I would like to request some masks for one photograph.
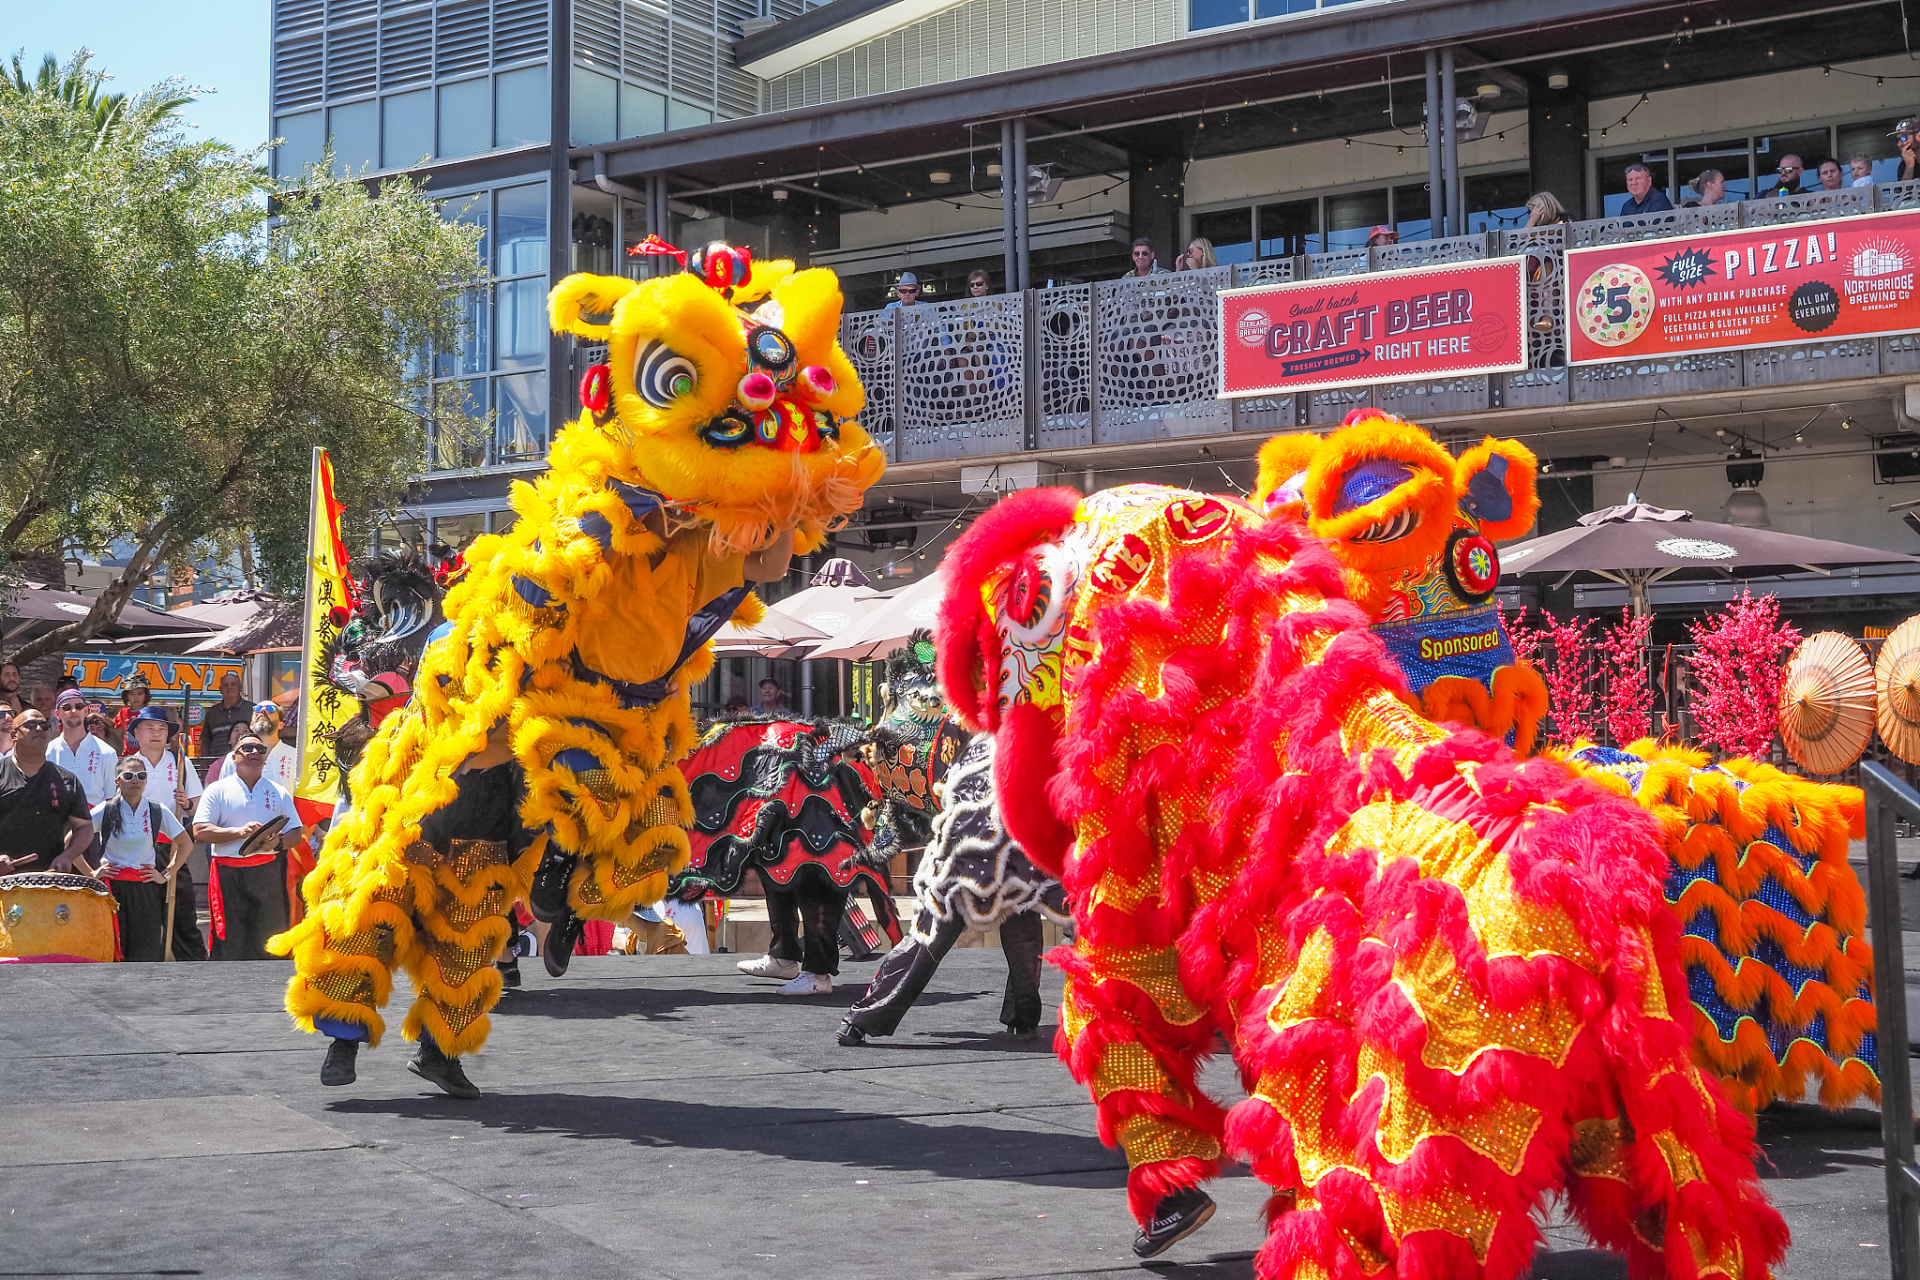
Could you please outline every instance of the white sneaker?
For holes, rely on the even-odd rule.
[[[796,977],[777,989],[777,994],[784,996],[811,996],[831,994],[834,986],[827,975],[802,972]]]
[[[792,979],[801,973],[799,963],[791,960],[776,960],[767,954],[755,959],[737,962],[737,969],[747,976]]]

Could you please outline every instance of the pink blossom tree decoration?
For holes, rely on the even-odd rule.
[[[1602,634],[1598,642],[1601,659],[1607,670],[1607,684],[1604,707],[1607,726],[1616,746],[1623,746],[1651,734],[1653,695],[1644,654],[1650,636],[1653,618],[1649,615],[1634,617],[1630,607],[1623,607],[1621,620]]]
[[[1802,638],[1796,628],[1780,621],[1777,599],[1771,595],[1755,597],[1745,589],[1720,612],[1688,626],[1697,647],[1690,664],[1698,689],[1691,706],[1702,744],[1730,754],[1758,756],[1769,751],[1775,734],[1783,659]]]

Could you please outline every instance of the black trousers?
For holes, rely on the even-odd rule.
[[[198,907],[194,881],[187,865],[183,864],[173,875],[174,923],[172,937],[172,956],[175,961],[203,961],[209,959],[207,944],[200,930],[197,917]]]
[[[766,897],[771,937],[768,953],[773,959],[799,961],[804,972],[829,976],[838,975],[840,955],[839,930],[848,895],[821,875],[797,873],[789,886],[782,888],[757,868]]]
[[[285,854],[280,852],[272,861],[249,867],[237,867],[214,861],[214,874],[219,876],[226,936],[218,942],[217,960],[270,960],[265,945],[268,938],[288,928]]]
[[[169,886],[145,881],[111,880],[108,885],[118,905],[117,917],[122,957],[125,962],[162,962],[165,958],[167,896]]]
[[[929,983],[943,958],[966,932],[965,919],[957,914],[935,925],[930,946],[908,935],[882,961],[866,993],[850,1009],[844,1024],[875,1036],[891,1035]],[[1037,912],[1024,912],[1008,917],[998,927],[1008,970],[1000,1021],[1010,1029],[1023,1031],[1037,1028],[1043,1010],[1039,989],[1044,918]]]

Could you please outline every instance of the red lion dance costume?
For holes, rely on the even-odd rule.
[[[953,547],[940,629],[942,682],[956,711],[994,739],[1004,821],[1039,866],[1062,877],[1078,920],[1057,1049],[1097,1101],[1100,1135],[1128,1155],[1130,1208],[1144,1226],[1169,1202],[1209,1202],[1195,1189],[1236,1152],[1273,1188],[1270,1236],[1255,1265],[1263,1280],[1517,1276],[1540,1240],[1531,1214],[1549,1192],[1562,1192],[1595,1240],[1626,1255],[1633,1277],[1762,1279],[1788,1237],[1756,1181],[1751,1123],[1694,1064],[1678,922],[1660,897],[1665,857],[1653,817],[1549,760],[1522,761],[1479,732],[1442,730],[1404,705],[1404,680],[1344,591],[1340,566],[1298,523],[1268,520],[1234,499],[1139,485],[1083,498],[1070,490],[1038,490],[1001,502]],[[1218,1032],[1226,1037],[1250,1097],[1225,1113],[1195,1081]]]

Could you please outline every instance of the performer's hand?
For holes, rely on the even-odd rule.
[[[185,812],[189,796],[183,787],[177,787],[174,794],[176,803],[175,810],[176,814]]]
[[[144,882],[151,883],[164,884],[168,882],[169,876],[153,867],[149,867],[144,869],[142,878]]]
[[[249,838],[259,831],[264,824],[260,822],[256,821],[247,824],[240,829],[240,838],[244,840]]]

